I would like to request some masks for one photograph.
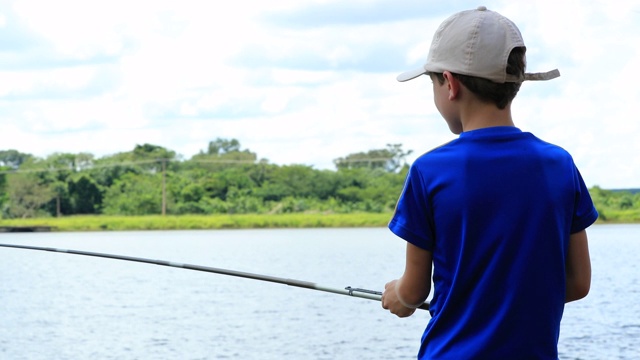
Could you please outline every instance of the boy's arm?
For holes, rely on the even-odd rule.
[[[406,317],[412,315],[417,307],[421,305],[427,298],[430,292],[431,283],[432,261],[432,253],[410,243],[407,243],[405,271],[401,278],[387,283],[382,298],[382,307],[388,310],[399,317]]]
[[[565,303],[584,298],[588,293],[590,289],[591,277],[591,267],[586,230],[581,231],[570,235],[569,246],[565,269],[566,275],[566,288]]]

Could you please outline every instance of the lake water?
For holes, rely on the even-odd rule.
[[[427,311],[419,311],[410,318],[400,319],[381,309],[379,302],[259,281],[153,265],[57,253],[0,248],[0,359],[18,360],[105,359],[414,359],[422,332],[429,318]],[[383,228],[369,229],[328,229],[61,233],[1,234],[0,242],[109,253],[194,264],[314,282],[318,284],[338,288],[349,286],[381,290],[385,282],[402,274],[405,243]],[[559,348],[561,359],[640,359],[640,225],[596,225],[589,229],[593,272],[592,289],[587,299],[566,305]]]

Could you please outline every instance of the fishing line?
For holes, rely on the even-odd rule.
[[[356,288],[348,286],[343,289],[324,286],[311,282],[238,271],[204,266],[181,263],[168,261],[103,253],[56,248],[8,244],[0,244],[1,247],[53,252],[96,257],[151,264],[224,275],[282,284],[290,286],[331,293],[367,299],[372,300],[381,301],[382,293],[378,291]],[[429,310],[429,303],[425,302],[419,308],[425,310]]]

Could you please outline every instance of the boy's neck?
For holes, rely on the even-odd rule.
[[[494,105],[478,101],[470,101],[461,108],[460,118],[463,131],[469,131],[483,128],[499,126],[515,126],[511,116],[511,104],[508,104],[503,110]]]

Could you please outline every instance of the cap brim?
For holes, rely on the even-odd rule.
[[[402,82],[404,82],[418,77],[426,73],[427,72],[423,67],[416,69],[405,72],[397,76],[397,81]]]

